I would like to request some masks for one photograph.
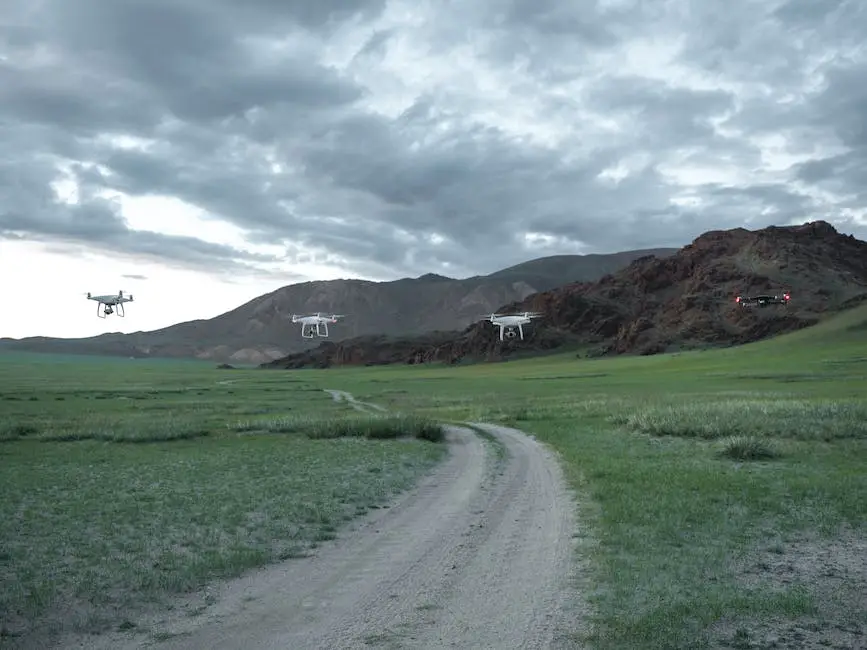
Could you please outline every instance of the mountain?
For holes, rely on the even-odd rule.
[[[71,339],[36,337],[0,340],[0,348],[60,353],[113,355],[135,357],[203,358],[221,362],[260,363],[316,347],[321,339],[305,340],[300,337],[300,325],[291,323],[291,315],[317,312],[346,314],[347,318],[329,328],[332,340],[376,334],[395,336],[420,335],[429,331],[461,329],[498,306],[571,282],[595,280],[622,267],[637,258],[650,254],[665,256],[673,253],[678,249],[653,249],[617,253],[609,255],[559,256],[536,259],[484,276],[456,279],[430,274],[388,282],[356,280],[315,281],[290,285],[259,297],[231,311],[211,319],[186,322],[158,330],[128,334],[112,333],[89,338]]]
[[[771,227],[754,231],[739,229],[707,232],[673,255],[662,257],[644,256],[633,260],[627,267],[594,281],[576,282],[502,304],[498,313],[537,311],[545,316],[529,328],[528,340],[499,342],[496,328],[485,322],[472,324],[463,331],[392,340],[381,337],[363,337],[322,346],[263,365],[274,368],[324,367],[346,364],[411,363],[438,361],[453,363],[466,359],[501,359],[517,354],[538,353],[570,345],[581,346],[592,355],[633,353],[648,354],[702,347],[746,343],[815,324],[822,314],[844,309],[867,299],[867,243],[838,233],[829,223],[818,221],[799,226]],[[736,294],[778,293],[791,292],[789,305],[746,309],[735,302]]]

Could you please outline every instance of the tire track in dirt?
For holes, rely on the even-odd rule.
[[[152,631],[163,640],[147,642],[140,634],[111,634],[87,645],[92,648],[157,648],[197,650],[264,649],[436,648],[531,649],[575,647],[564,640],[577,613],[571,609],[570,586],[574,528],[573,503],[555,458],[543,445],[515,429],[485,424],[472,425],[486,432],[488,440],[464,427],[447,426],[448,458],[390,506],[357,520],[334,541],[323,544],[311,556],[264,568],[211,589],[216,602],[197,617],[174,613],[152,622]],[[335,398],[362,405],[343,391],[330,391]],[[506,453],[497,453],[493,445],[501,445]]]

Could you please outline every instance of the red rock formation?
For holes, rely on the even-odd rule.
[[[576,283],[529,296],[524,300],[502,306],[500,313],[533,311],[545,314],[525,342],[499,342],[495,328],[482,321],[461,332],[390,341],[381,337],[362,337],[272,362],[269,367],[301,367],[363,363],[414,363],[435,361],[452,363],[467,358],[482,360],[502,359],[522,350],[539,352],[574,343],[597,346],[599,353],[620,354],[626,353],[653,354],[675,349],[747,343],[814,324],[821,314],[853,305],[867,296],[867,243],[838,233],[829,223],[818,221],[799,226],[771,227],[756,231],[741,229],[707,232],[669,258],[648,257],[639,258],[622,270],[594,282]],[[738,294],[779,293],[791,291],[790,305],[743,309],[734,300]]]

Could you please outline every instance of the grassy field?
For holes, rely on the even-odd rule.
[[[458,367],[382,367],[316,371],[216,370],[200,363],[69,359],[62,364],[32,355],[0,357],[0,424],[3,503],[1,607],[22,612],[8,626],[49,611],[58,598],[76,594],[80,627],[125,623],[109,613],[139,592],[153,596],[196,587],[209,577],[235,574],[243,568],[303,551],[307,544],[334,534],[341,522],[407,485],[442,456],[442,446],[422,441],[370,440],[402,430],[429,436],[430,420],[501,422],[528,431],[558,450],[578,500],[586,594],[593,609],[589,648],[867,648],[867,307],[863,307],[802,332],[739,348],[658,356],[588,360],[569,354],[514,362]],[[366,426],[345,424],[357,415],[346,402],[334,403],[322,388],[338,389],[412,417],[367,419]]]
[[[89,631],[135,625],[135,613],[171,594],[194,591],[211,579],[234,576],[254,566],[303,554],[319,541],[333,538],[343,523],[381,504],[411,484],[443,456],[439,425],[419,418],[361,415],[302,378],[261,371],[222,371],[203,363],[1,354],[0,359],[0,625],[0,645],[28,639],[33,631]]]
[[[309,372],[310,381],[349,391],[364,400],[441,419],[508,423],[537,436],[558,450],[579,497],[583,558],[589,558],[586,589],[595,612],[591,634],[584,642],[596,649],[651,648],[867,648],[867,308],[859,308],[808,330],[751,345],[720,350],[647,357],[586,360],[568,354],[544,359],[462,367],[389,367]]]

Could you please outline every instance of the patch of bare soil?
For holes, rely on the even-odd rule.
[[[721,621],[710,631],[716,648],[731,648],[739,650],[812,650],[816,649],[867,650],[867,534],[846,529],[834,538],[802,537],[792,541],[773,544],[752,555],[739,571],[739,578],[746,588],[762,588],[772,591],[802,586],[813,596],[817,610],[813,615],[794,619],[761,620],[757,617]]]

